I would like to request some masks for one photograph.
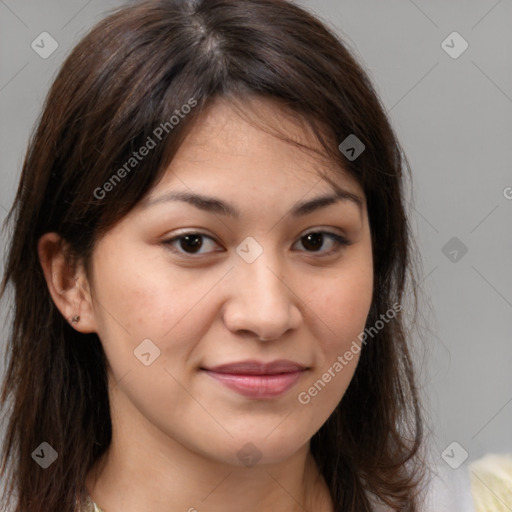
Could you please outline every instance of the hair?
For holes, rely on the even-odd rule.
[[[369,78],[336,33],[318,18],[285,0],[155,0],[136,3],[116,9],[91,29],[66,58],[51,88],[29,142],[15,199],[4,225],[13,224],[0,295],[4,296],[9,284],[13,285],[12,324],[7,341],[8,358],[0,402],[9,419],[3,444],[1,474],[9,477],[5,496],[16,499],[14,511],[74,510],[88,470],[108,448],[112,437],[105,355],[97,333],[81,334],[71,327],[52,301],[38,257],[37,242],[44,233],[57,232],[64,240],[70,259],[81,258],[87,273],[96,241],[137,204],[161,178],[187,133],[215,97],[233,102],[255,97],[276,101],[312,129],[322,149],[317,156],[329,159],[334,173],[341,169],[355,178],[366,195],[373,251],[374,291],[366,326],[373,326],[393,304],[403,304],[409,284],[415,284],[413,241],[405,207],[405,178],[410,175],[409,166]],[[423,414],[418,395],[405,320],[400,313],[363,346],[355,374],[341,402],[311,440],[311,451],[330,490],[336,512],[371,511],[374,499],[402,511],[419,511],[419,491],[424,474],[423,445]],[[113,176],[149,138],[155,139],[156,127],[166,127],[165,144],[158,144],[121,180],[113,182]],[[57,451],[58,459],[45,471],[33,462],[31,453],[44,441]],[[353,161],[345,157],[337,145],[352,133],[366,146],[363,153]],[[183,115],[171,128],[169,121],[178,109]],[[99,191],[108,181],[111,185],[107,199]],[[416,306],[416,288],[412,285],[412,295]]]

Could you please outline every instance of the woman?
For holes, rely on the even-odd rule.
[[[420,510],[422,418],[402,315],[407,281],[411,278],[411,243],[403,196],[405,174],[400,147],[367,77],[337,37],[309,13],[283,0],[154,0],[123,7],[104,19],[80,42],[63,65],[51,89],[27,153],[17,194],[8,220],[13,222],[13,234],[2,287],[14,286],[14,323],[8,346],[10,358],[3,385],[2,405],[12,403],[3,453],[3,471],[9,478],[8,497],[16,496],[15,511],[82,510],[126,511],[235,510],[325,511]]]

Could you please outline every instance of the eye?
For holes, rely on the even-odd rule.
[[[205,246],[203,239],[207,239],[215,244],[217,243],[210,237],[202,233],[194,232],[189,232],[187,233],[183,233],[163,242],[166,245],[170,246],[172,250],[184,254],[202,254],[198,251]],[[178,241],[179,250],[174,246]]]
[[[296,243],[301,242],[306,251],[310,253],[319,253],[318,257],[326,257],[338,252],[344,247],[351,244],[345,237],[333,232],[325,231],[312,231],[301,236]],[[201,254],[201,249],[208,249],[209,244],[204,242],[205,240],[209,242],[212,248],[217,244],[213,238],[205,234],[198,232],[186,232],[169,239],[162,242],[164,245],[168,246],[175,252],[185,255]],[[205,250],[203,254],[210,252],[221,252],[221,250],[215,250],[211,251]],[[331,242],[327,244],[331,248],[325,249],[325,241]]]
[[[319,252],[321,253],[320,257],[330,256],[330,255],[340,251],[345,246],[350,245],[350,242],[344,237],[336,233],[325,231],[312,231],[303,235],[302,235],[298,241],[306,248],[307,252],[311,252],[315,253]],[[326,240],[329,240],[331,248],[327,250],[321,250]]]

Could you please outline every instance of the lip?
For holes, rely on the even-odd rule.
[[[202,368],[203,371],[227,387],[249,398],[267,399],[277,397],[285,393],[295,385],[307,368],[300,364],[289,360],[278,360],[268,363],[252,360],[243,361],[219,365],[211,368]]]

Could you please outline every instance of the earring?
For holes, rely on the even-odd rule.
[[[78,315],[74,315],[76,316],[73,316],[71,321],[72,321],[73,324],[75,324],[79,322],[80,318],[80,316]]]

